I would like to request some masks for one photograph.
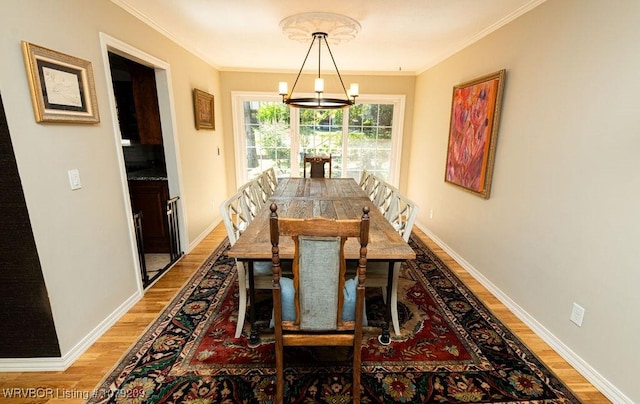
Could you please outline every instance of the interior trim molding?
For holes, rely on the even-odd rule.
[[[31,372],[54,371],[64,371],[69,367],[92,345],[142,298],[143,294],[141,291],[136,291],[105,319],[70,350],[61,357],[31,358],[0,358],[0,372]]]
[[[129,4],[124,0],[110,0],[110,1],[153,29],[181,47],[207,63],[211,66],[219,70],[220,70],[220,67],[204,53],[195,48],[189,44],[181,40],[152,19]]]
[[[480,272],[450,247],[426,226],[416,221],[415,225],[427,235],[452,258],[491,293],[538,336],[600,391],[613,402],[624,404],[633,404],[633,401],[603,376],[570,348],[548,330]]]
[[[190,242],[188,246],[188,251],[185,253],[187,253],[193,250],[200,242],[206,238],[206,236],[222,222],[222,218],[219,214],[214,221],[197,237]]]
[[[421,68],[418,68],[415,74],[417,76],[434,67],[455,54],[479,41],[490,34],[511,22],[521,16],[548,0],[532,0],[525,4],[508,15],[505,16],[493,24],[474,35],[461,42],[455,47],[435,57],[426,65]]]

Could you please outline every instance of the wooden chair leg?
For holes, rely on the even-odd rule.
[[[284,403],[284,377],[283,372],[284,374],[283,363],[283,355],[282,350],[276,350],[276,398],[275,403]]]
[[[360,404],[361,388],[361,370],[362,362],[361,364],[362,348],[362,327],[358,325],[354,331],[353,342],[353,376],[352,389],[353,403]],[[356,324],[362,324],[364,307],[365,292],[365,288],[362,284],[357,287],[358,297],[356,305]]]
[[[235,338],[239,338],[241,336],[244,325],[244,322],[246,314],[247,302],[246,279],[246,273],[245,268],[243,263],[237,262],[238,279],[239,297],[239,305],[237,323],[235,335]]]
[[[390,304],[391,310],[391,315],[393,327],[395,332],[396,336],[400,336],[400,331],[398,311],[398,305],[397,301],[399,276],[400,271],[401,263],[398,262],[394,263],[393,274],[392,288],[391,295],[391,301],[387,303]]]
[[[235,338],[240,338],[244,327],[244,323],[246,315],[247,298],[246,287],[240,283],[239,303],[239,307],[238,311],[237,324],[235,334]]]
[[[361,364],[359,358],[357,365],[355,358],[353,365],[354,366],[353,373],[353,382],[352,387],[353,403],[358,404],[360,403],[361,389],[361,368],[360,370]],[[355,352],[354,355],[355,357]]]
[[[282,330],[277,324],[274,329],[275,335],[275,347],[276,369],[276,398],[275,403],[283,403],[284,397],[284,346],[282,334]],[[274,321],[281,322],[281,313],[274,313]],[[277,295],[277,300],[281,299],[279,292]],[[276,310],[282,310],[279,306]]]

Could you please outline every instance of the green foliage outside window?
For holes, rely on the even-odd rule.
[[[300,109],[299,136],[301,164],[303,152],[313,155],[332,155],[333,163],[333,173],[335,177],[341,176],[342,168],[345,164],[347,176],[358,178],[362,169],[371,170],[386,179],[390,170],[391,142],[394,106],[390,104],[357,104],[348,110],[326,110]],[[245,123],[247,139],[247,154],[250,176],[274,165],[279,175],[298,175],[291,170],[290,108],[284,104],[277,102],[245,102]],[[347,155],[343,157],[343,114],[348,113]]]

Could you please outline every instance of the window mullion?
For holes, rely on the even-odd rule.
[[[346,108],[343,113],[342,124],[343,129],[342,132],[342,156],[341,173],[341,177],[344,178],[347,176],[347,172],[348,160],[347,160],[349,148],[348,142],[349,124],[349,113],[350,109]]]
[[[297,176],[303,176],[299,169],[300,165],[300,117],[299,108],[290,108],[290,144],[291,148],[290,157],[291,171],[291,175],[294,176],[294,172],[297,173]]]

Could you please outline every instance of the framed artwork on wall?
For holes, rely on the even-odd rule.
[[[91,124],[100,122],[93,72],[91,62],[23,41],[21,42],[36,122],[87,123]]]
[[[445,182],[451,183],[483,198],[488,199],[490,195],[498,129],[505,75],[504,69],[497,72],[457,85],[453,89],[450,124],[445,173]]]
[[[204,129],[208,129],[215,130],[214,103],[214,97],[213,95],[198,89],[193,89],[194,101],[195,125],[197,130]]]

